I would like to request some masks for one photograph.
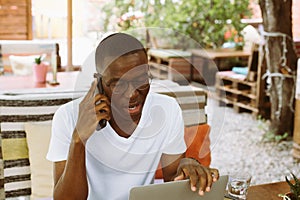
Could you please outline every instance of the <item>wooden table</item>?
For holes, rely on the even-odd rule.
[[[7,90],[23,89],[44,88],[67,88],[71,89],[75,87],[76,79],[79,73],[78,71],[73,71],[75,72],[58,72],[57,75],[57,80],[59,84],[57,85],[52,85],[48,83],[48,82],[53,80],[52,77],[52,73],[48,73],[47,75],[47,83],[36,83],[33,81],[33,77],[32,75],[24,76],[18,76],[12,75],[0,76],[0,91]]]
[[[220,58],[237,57],[247,57],[249,56],[251,52],[250,51],[238,50],[219,49],[205,49],[207,50],[201,49],[191,49],[190,52],[195,55],[199,56],[203,56],[207,58],[213,59]]]
[[[250,51],[238,50],[219,49],[206,49],[208,50],[200,49],[192,49],[190,51],[193,57],[194,56],[202,57],[204,58],[213,60],[219,64],[219,63],[222,59],[240,57],[244,57],[248,58],[251,54],[251,52]]]
[[[288,184],[284,181],[281,182],[271,183],[267,184],[263,184],[252,186],[250,186],[247,197],[247,200],[282,200],[282,198],[277,195],[280,194],[284,194],[290,191]],[[228,200],[228,198],[223,199],[226,200]]]
[[[251,55],[250,51],[237,50],[219,49],[206,49],[208,50],[200,49],[193,49],[189,50],[191,53],[191,61],[190,76],[190,80],[193,81],[194,79],[195,67],[208,84],[210,84],[214,83],[215,73],[215,72],[219,70],[219,67],[222,60],[232,58],[247,58]]]
[[[278,200],[283,199],[277,195],[280,194],[284,194],[290,191],[288,184],[284,181],[282,182],[278,182],[274,183],[264,184],[253,186],[250,187],[248,193],[247,199],[252,200],[261,200],[265,199],[270,200]]]

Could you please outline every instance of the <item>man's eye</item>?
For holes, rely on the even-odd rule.
[[[148,76],[144,76],[136,78],[136,81],[139,82],[143,82],[148,81]]]
[[[145,79],[137,81],[137,83],[142,84],[148,83],[148,80]]]
[[[117,84],[118,86],[118,82],[112,82],[111,81],[110,86],[115,87]]]
[[[127,84],[122,81],[117,81],[119,82],[115,82],[113,86],[119,87],[125,85],[123,84]]]

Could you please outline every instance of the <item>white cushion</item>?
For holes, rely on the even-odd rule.
[[[10,63],[12,70],[15,75],[28,75],[32,74],[32,66],[34,65],[35,59],[36,58],[37,58],[41,55],[34,55],[22,56],[10,55],[9,57]]]
[[[31,173],[31,186],[32,192],[31,199],[37,199],[51,197],[53,192],[53,163],[47,160],[46,157],[48,150],[51,134],[51,122],[39,122],[25,123],[25,130],[26,134],[29,153],[29,157]]]

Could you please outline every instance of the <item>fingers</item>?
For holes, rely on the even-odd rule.
[[[181,180],[187,178],[191,179],[190,180],[191,191],[197,191],[197,185],[199,190],[198,192],[200,196],[204,195],[204,192],[209,192],[211,189],[213,182],[217,181],[219,178],[219,173],[217,169],[204,167],[200,163],[193,161],[195,162],[185,162],[185,164],[181,167],[181,171],[182,173],[177,176],[174,180]]]
[[[92,83],[90,88],[85,96],[83,100],[89,99],[94,96],[95,90],[97,86],[98,82],[96,78],[95,78]]]
[[[189,177],[190,177],[190,181],[191,189],[192,191],[196,191],[197,189],[196,185],[197,187],[198,178],[197,174],[191,170],[184,168],[183,168],[181,172],[174,178],[174,181],[183,180]]]
[[[190,181],[191,189],[192,191],[196,191],[197,190],[198,176],[195,170],[193,170],[189,172],[186,172],[186,174],[188,173],[190,177]]]
[[[199,183],[200,181],[199,188],[199,195],[204,195],[204,191],[207,192],[209,192],[212,184],[212,177],[208,169],[206,168],[197,168],[197,172],[199,176]]]
[[[174,178],[174,181],[183,180],[185,179],[185,176],[183,172],[182,171],[179,175]]]
[[[213,182],[216,182],[219,178],[219,173],[218,169],[212,168],[210,170],[213,177]]]
[[[99,121],[103,119],[107,120],[108,122],[111,118],[110,112],[110,108],[106,107],[103,107],[100,111],[96,111],[97,121]]]
[[[97,94],[94,99],[95,108],[94,106],[94,108],[97,116],[97,120],[99,121],[103,119],[107,120],[108,122],[110,119],[111,114],[110,106],[110,102],[106,95],[101,94]]]
[[[108,105],[110,105],[110,101],[109,101],[108,97],[102,94],[97,94],[94,98],[94,104],[98,105],[99,104],[104,102]]]
[[[212,184],[212,183],[217,181],[219,178],[219,171],[216,169],[212,168],[200,167],[202,168],[197,168],[197,172],[199,177],[199,195],[204,195],[204,192],[209,192],[211,190]]]
[[[99,121],[105,119],[103,120],[109,121],[111,119],[110,115],[106,112],[104,113],[97,113],[97,117],[98,121],[99,123]]]
[[[191,189],[192,191],[196,191],[197,189],[197,185],[199,185],[199,195],[204,195],[204,191],[209,190],[210,190],[210,186],[207,190],[207,175],[204,169],[199,165],[199,166],[192,168],[191,168],[188,170],[186,170],[186,175],[187,173],[190,180]]]

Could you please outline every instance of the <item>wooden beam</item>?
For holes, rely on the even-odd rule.
[[[27,33],[28,31],[27,35],[27,39],[30,40],[32,40],[33,37],[32,32],[32,11],[31,13],[32,5],[31,0],[27,0]]]
[[[68,10],[67,19],[67,62],[66,71],[73,71],[72,56],[72,0],[67,0],[67,12]]]

